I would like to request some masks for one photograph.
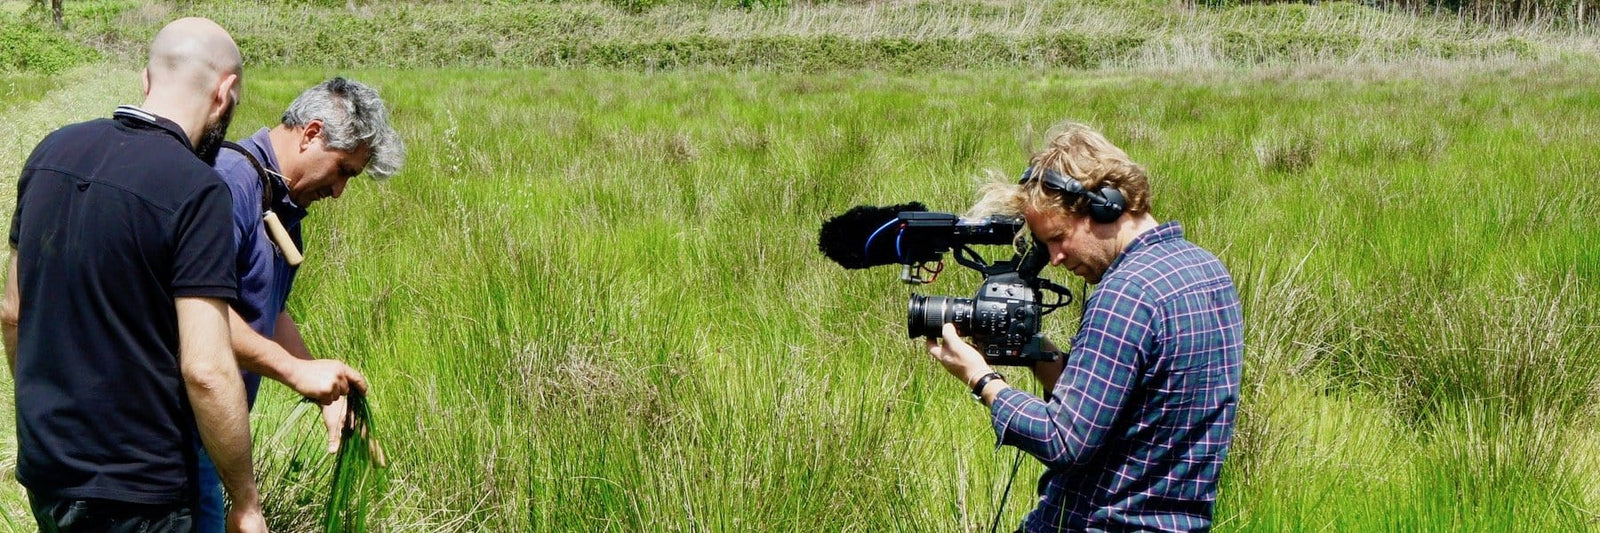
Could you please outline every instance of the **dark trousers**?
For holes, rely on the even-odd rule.
[[[190,533],[194,530],[192,504],[147,505],[103,500],[58,499],[39,496],[30,491],[28,495],[32,511],[41,533],[75,533],[79,532],[112,533]]]

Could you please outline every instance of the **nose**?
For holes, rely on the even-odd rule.
[[[1060,247],[1053,245],[1049,245],[1049,254],[1050,264],[1053,266],[1060,266],[1066,259],[1066,255]]]
[[[331,198],[337,199],[341,196],[348,183],[348,179],[339,179],[331,186]]]

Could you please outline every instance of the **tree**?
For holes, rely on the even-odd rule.
[[[42,10],[49,9],[53,23],[59,29],[64,28],[63,9],[63,0],[48,0],[48,7],[45,0],[37,0],[37,6]]]

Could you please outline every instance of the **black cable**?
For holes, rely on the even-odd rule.
[[[1003,514],[1004,507],[1008,498],[1009,492],[1017,474],[1020,469],[1023,454],[1022,450],[1018,447],[1013,464],[1012,470],[1005,488],[1001,496],[997,510],[991,526],[991,533],[997,533],[998,527]]]
[[[998,529],[998,525],[1003,515],[1003,511],[1009,495],[1010,490],[1020,469],[1023,457],[1023,449],[1017,448],[1011,472],[1004,490],[1001,495],[997,510],[991,526],[991,533],[997,533]]]
[[[1021,449],[1017,448],[1016,456],[1005,488],[1001,496],[991,527],[991,533],[997,533],[999,524],[1002,517],[1004,508],[1016,476],[1020,469],[1023,453]],[[1080,318],[1087,311],[1088,297],[1087,280],[1080,280],[1080,292],[1083,296],[1077,300],[1080,305]],[[1072,304],[1070,298],[1067,302],[1059,303],[1050,307],[1058,307]],[[1045,392],[1049,394],[1054,391]]]

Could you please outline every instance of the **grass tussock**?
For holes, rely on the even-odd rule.
[[[1296,135],[1283,139],[1274,138],[1261,140],[1256,143],[1254,149],[1257,160],[1261,167],[1269,172],[1290,173],[1298,173],[1307,169],[1316,161],[1319,150],[1319,143],[1308,137]]]

